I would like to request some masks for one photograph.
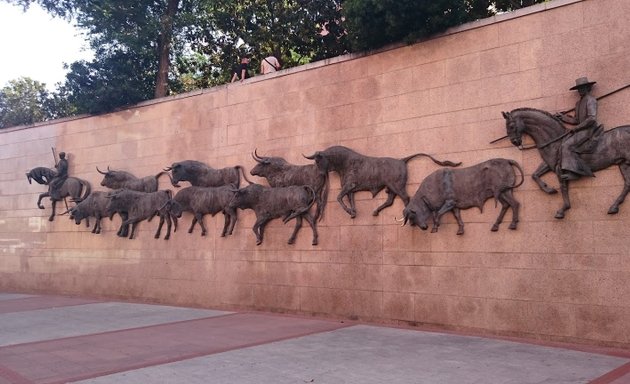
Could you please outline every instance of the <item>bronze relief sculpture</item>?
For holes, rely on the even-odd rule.
[[[579,78],[572,90],[578,90],[581,97],[576,106],[575,116],[560,114],[553,115],[545,111],[531,108],[519,108],[512,111],[502,113],[506,121],[507,136],[513,145],[518,147],[522,145],[522,136],[526,134],[532,138],[543,160],[532,176],[542,190],[548,193],[558,192],[542,181],[539,177],[552,170],[558,178],[563,199],[563,205],[554,216],[559,219],[564,218],[566,210],[571,208],[568,190],[569,181],[585,176],[591,176],[595,172],[613,165],[618,165],[624,180],[624,186],[621,193],[610,207],[607,213],[612,214],[618,213],[619,207],[630,190],[630,125],[620,126],[606,131],[596,122],[597,104],[589,92],[594,83],[584,78]],[[567,131],[562,122],[577,125],[575,129]]]
[[[412,226],[417,226],[423,230],[428,229],[428,220],[432,218],[433,224],[431,232],[437,232],[441,217],[448,212],[452,212],[458,223],[457,235],[464,235],[464,224],[460,215],[460,210],[477,207],[482,211],[484,204],[488,199],[493,198],[500,203],[502,207],[500,213],[492,227],[491,231],[497,231],[508,209],[512,208],[512,220],[508,229],[516,229],[519,218],[519,202],[513,197],[513,190],[524,182],[523,170],[515,160],[495,158],[470,167],[462,168],[445,168],[437,170],[425,178],[421,183],[416,193],[404,209],[402,223],[403,227],[408,221]],[[519,181],[514,169],[518,170],[520,174]]]
[[[63,200],[67,197],[70,197],[72,202],[79,202],[85,199],[91,193],[91,185],[85,180],[68,176],[68,161],[64,152],[59,152],[60,159],[55,166],[56,171],[49,168],[41,167],[37,167],[33,169],[26,174],[29,183],[33,180],[40,184],[48,186],[48,191],[39,195],[37,203],[38,208],[45,209],[41,202],[44,197],[50,197],[52,210],[48,220],[53,221],[55,216],[56,206],[56,202]]]

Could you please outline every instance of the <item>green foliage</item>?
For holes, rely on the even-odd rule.
[[[496,1],[488,0],[345,0],[343,3],[344,25],[349,35],[350,44],[354,50],[376,49],[391,43],[403,41],[410,43],[419,39],[428,37],[454,26],[470,21],[490,16],[499,12],[508,11],[543,2],[547,0],[500,0]]]
[[[49,94],[44,84],[26,77],[23,77],[18,79],[9,81],[7,85],[0,90],[0,128],[3,128],[20,125],[27,125],[47,120],[52,115],[49,109],[53,106],[48,103]]]

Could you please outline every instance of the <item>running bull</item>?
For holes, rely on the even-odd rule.
[[[233,185],[228,186],[214,187],[198,187],[192,186],[180,190],[168,204],[169,210],[174,217],[179,218],[184,211],[191,212],[194,216],[190,227],[187,233],[192,233],[194,226],[198,221],[202,230],[201,236],[205,236],[207,232],[203,220],[204,214],[209,214],[213,216],[220,212],[224,213],[224,226],[220,237],[231,235],[237,219],[236,208],[228,206],[235,194]]]
[[[508,159],[494,158],[470,167],[459,169],[450,169],[446,168],[435,171],[422,181],[417,192],[403,210],[402,226],[409,222],[425,231],[428,227],[427,222],[431,216],[433,220],[432,232],[437,232],[440,222],[441,216],[451,210],[458,223],[458,235],[464,234],[464,224],[460,215],[460,210],[477,207],[482,211],[484,203],[492,197],[502,205],[500,213],[492,227],[491,231],[497,231],[508,209],[512,209],[512,220],[508,229],[517,229],[519,209],[520,203],[513,197],[513,190],[522,184],[524,180],[522,167],[515,161]],[[518,183],[515,168],[521,175],[521,179]]]
[[[124,171],[118,171],[112,170],[108,167],[106,172],[101,171],[97,166],[96,168],[98,172],[104,175],[100,185],[112,189],[125,189],[143,192],[154,192],[158,190],[158,181],[159,177],[165,174],[168,175],[168,172],[161,172],[153,176],[148,176],[139,178],[128,172]]]
[[[313,189],[308,186],[295,186],[271,188],[256,184],[252,184],[244,188],[237,190],[230,204],[232,208],[249,209],[254,210],[256,217],[256,221],[252,229],[256,236],[257,241],[255,245],[260,245],[263,240],[263,235],[266,224],[272,219],[283,217],[283,224],[296,217],[296,224],[293,232],[287,243],[293,245],[298,232],[302,225],[302,219],[306,219],[313,231],[313,236],[312,245],[317,245],[318,241],[317,223],[310,214],[309,210],[316,200],[316,195]]]
[[[406,205],[409,201],[409,197],[406,191],[406,186],[408,175],[406,164],[409,160],[419,156],[429,157],[435,163],[444,166],[457,166],[461,164],[448,161],[440,161],[427,154],[421,153],[414,154],[401,159],[397,159],[386,157],[372,157],[362,155],[349,148],[342,146],[333,146],[309,156],[304,156],[308,159],[315,160],[317,167],[324,172],[334,171],[338,173],[341,179],[341,190],[336,199],[342,207],[354,219],[356,215],[354,193],[360,191],[370,191],[374,198],[381,190],[386,189],[387,195],[387,200],[373,212],[373,216],[377,216],[381,210],[392,205],[396,196],[400,197]],[[344,196],[348,197],[350,208],[342,200]]]
[[[190,182],[192,186],[211,187],[216,187],[233,184],[237,189],[240,185],[240,179],[241,173],[245,180],[252,184],[246,177],[242,166],[237,166],[218,169],[213,168],[201,162],[192,160],[187,160],[174,163],[169,167],[165,168],[164,171],[170,171],[172,175],[171,178],[172,185],[178,187],[180,181],[186,181]]]
[[[170,190],[161,190],[154,192],[147,193],[123,189],[109,193],[107,197],[111,200],[107,208],[110,214],[110,219],[116,212],[120,213],[123,212],[128,214],[128,218],[122,222],[121,227],[125,227],[131,224],[131,232],[128,239],[133,239],[137,225],[141,220],[151,220],[155,215],[159,215],[160,219],[159,225],[154,237],[159,239],[162,226],[166,220],[167,226],[167,232],[164,238],[167,241],[170,237],[172,223],[170,213],[167,208],[168,202],[172,199],[172,194]],[[177,221],[175,219],[175,229],[177,225]]]
[[[319,169],[315,164],[303,165],[294,165],[289,163],[284,159],[280,157],[260,157],[256,151],[251,155],[258,164],[250,171],[250,174],[266,178],[271,187],[285,187],[294,185],[301,186],[310,186],[315,191],[317,198],[314,219],[320,221],[327,201],[329,187],[328,180],[328,173]]]

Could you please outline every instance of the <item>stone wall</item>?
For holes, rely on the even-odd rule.
[[[541,161],[536,150],[521,151],[506,141],[488,144],[506,133],[501,112],[527,106],[553,111],[572,108],[578,96],[568,89],[583,75],[598,81],[593,94],[600,95],[630,83],[630,2],[623,0],[555,1],[460,27],[440,37],[416,44],[367,55],[350,55],[191,94],[151,102],[110,114],[0,131],[0,286],[1,290],[89,295],[206,307],[265,310],[392,323],[431,325],[448,329],[626,347],[630,347],[630,207],[622,206],[618,216],[605,213],[624,183],[616,167],[597,173],[597,177],[571,184],[572,207],[564,220],[553,219],[562,197],[542,193],[529,177]],[[44,212],[34,205],[44,186],[27,184],[23,172],[37,166],[53,166],[51,147],[69,153],[71,175],[90,180],[94,190],[103,190],[95,167],[127,170],[141,176],[156,174],[176,160],[197,159],[218,168],[240,164],[249,170],[255,165],[250,153],[281,156],[296,164],[309,164],[302,156],[338,143],[373,156],[403,157],[421,151],[469,165],[494,157],[513,158],[523,165],[527,178],[514,195],[522,204],[519,230],[489,231],[499,211],[490,200],[482,213],[475,209],[462,212],[467,232],[459,237],[453,216],[446,216],[438,234],[398,225],[392,218],[401,216],[401,201],[374,218],[370,212],[384,201],[384,192],[373,199],[368,192],[357,194],[358,214],[353,221],[338,205],[339,178],[332,174],[328,208],[320,225],[320,245],[312,247],[309,227],[303,229],[295,246],[285,244],[293,228],[276,220],[269,225],[263,245],[256,246],[251,227],[255,219],[251,211],[242,212],[233,237],[219,238],[223,218],[206,218],[209,236],[185,233],[192,217],[186,215],[170,241],[152,239],[158,221],[141,223],[137,240],[120,239],[114,235],[120,220],[104,221],[105,232],[98,236],[62,217],[48,223],[49,201]],[[630,122],[630,89],[601,100],[599,118],[608,128]],[[412,196],[421,180],[438,166],[423,158],[410,161],[408,191]],[[159,180],[162,188],[171,188],[166,177]],[[545,176],[550,185],[558,185],[552,174]]]

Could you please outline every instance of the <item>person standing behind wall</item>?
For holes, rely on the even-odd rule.
[[[235,67],[233,71],[233,75],[231,81],[232,83],[236,81],[238,78],[241,82],[248,77],[248,66],[250,59],[246,56],[245,56],[241,58],[240,64]]]
[[[265,74],[274,72],[278,71],[281,67],[281,66],[277,58],[273,55],[268,55],[270,56],[265,57],[261,62],[260,70],[261,74]]]

